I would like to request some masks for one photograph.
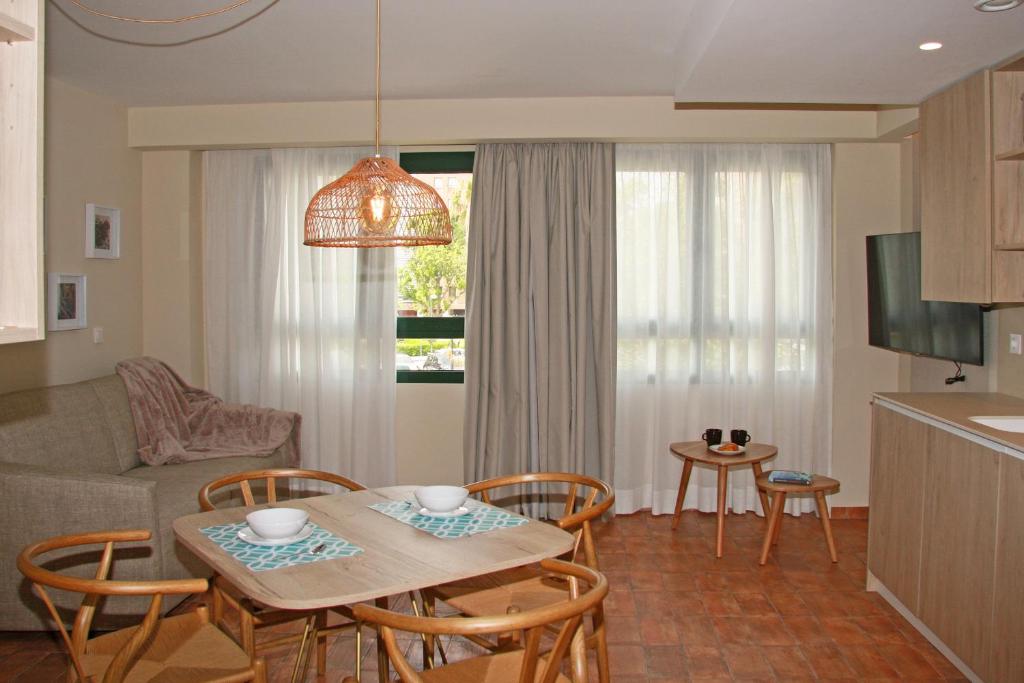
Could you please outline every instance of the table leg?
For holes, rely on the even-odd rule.
[[[679,486],[672,525],[673,531],[677,528],[680,521],[685,496],[691,474],[693,467],[693,461],[688,458],[684,458],[684,466]]]
[[[781,515],[784,508],[784,503],[785,493],[781,492],[776,492],[773,496],[771,507],[771,513],[763,542],[761,555],[758,562],[762,566],[766,564],[768,554],[776,534],[777,529],[781,522]]]
[[[827,505],[823,491],[816,491],[815,496],[819,515],[826,539],[828,547],[830,558],[833,563],[838,562],[837,557],[834,539],[832,532]]]
[[[378,673],[379,683],[386,683],[390,680],[389,665],[389,660],[385,645],[379,629],[377,630],[377,647]],[[375,606],[382,609],[388,609],[388,597],[375,598]]]
[[[309,616],[305,621],[304,628],[299,648],[293,668],[291,679],[292,683],[298,683],[305,680],[308,669],[309,659],[312,650],[316,643],[317,637],[316,629],[314,624],[315,616]]]
[[[770,516],[770,506],[767,493],[763,489],[757,488],[763,512],[764,512],[765,518],[767,521]],[[755,478],[755,487],[756,485],[756,478],[762,475],[763,471],[760,463],[757,462],[752,463],[752,468]]]
[[[724,530],[725,512],[727,495],[728,467],[721,464],[718,468],[718,479],[717,483],[718,487],[717,524],[716,547],[716,558],[721,558],[723,554]]]

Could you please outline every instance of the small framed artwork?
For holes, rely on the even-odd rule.
[[[120,255],[120,210],[116,208],[100,206],[89,202],[86,206],[86,243],[85,256],[90,258],[118,259]]]
[[[48,278],[48,330],[55,331],[85,328],[87,324],[86,309],[86,275],[80,274],[49,273]]]

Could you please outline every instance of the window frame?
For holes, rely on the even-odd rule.
[[[472,173],[475,156],[475,151],[443,151],[439,152],[419,152],[399,153],[399,165],[410,174],[425,173]],[[396,316],[396,339],[465,339],[465,316],[433,317],[415,317]],[[443,384],[464,384],[464,370],[396,370],[396,383]]]

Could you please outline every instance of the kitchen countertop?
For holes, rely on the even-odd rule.
[[[890,403],[1015,450],[1024,452],[1024,433],[1009,432],[992,428],[973,422],[968,418],[976,416],[1024,416],[1024,399],[1001,393],[940,392],[932,393],[902,392],[898,393],[875,393],[874,398]]]

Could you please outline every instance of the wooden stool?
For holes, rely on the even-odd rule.
[[[765,565],[772,544],[777,542],[786,495],[790,493],[814,493],[817,505],[818,512],[824,532],[830,557],[833,563],[838,562],[825,494],[837,492],[841,483],[835,479],[815,474],[810,485],[787,483],[772,483],[768,479],[770,473],[762,473],[755,478],[758,489],[772,495],[769,523],[763,544],[759,564]]]

